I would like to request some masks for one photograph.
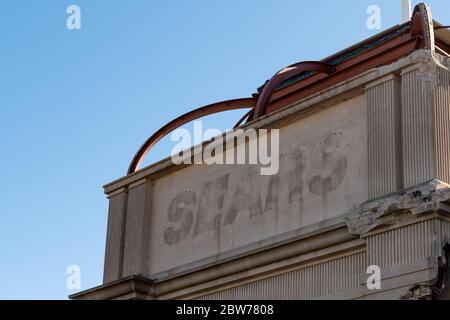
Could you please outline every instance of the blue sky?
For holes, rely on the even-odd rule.
[[[76,291],[66,288],[66,268],[70,265],[80,265],[82,290],[101,284],[107,221],[107,200],[101,188],[104,184],[124,175],[132,157],[142,142],[153,132],[170,120],[194,108],[217,101],[250,96],[260,85],[282,67],[301,60],[318,60],[381,31],[368,29],[366,9],[371,3],[381,7],[383,30],[400,22],[400,0],[349,0],[341,1],[319,0],[310,1],[294,0],[188,0],[184,1],[120,0],[5,0],[0,2],[0,224],[0,299],[64,299]],[[203,126],[223,129],[230,128],[241,115],[240,111],[208,117]],[[435,19],[450,25],[449,0],[429,0]],[[66,29],[67,8],[71,3],[81,7],[81,30]],[[146,165],[167,156],[174,144],[165,138],[146,159]]]

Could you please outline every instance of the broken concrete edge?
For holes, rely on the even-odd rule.
[[[349,232],[359,236],[364,240],[405,226],[419,223],[428,220],[441,220],[450,221],[450,185],[437,179],[433,179],[425,183],[398,191],[393,193],[364,203],[360,206],[350,211],[346,219]],[[448,266],[445,249],[450,243],[450,235],[441,235],[433,238],[434,255],[418,261],[410,262],[406,264],[387,267],[381,270],[384,289],[375,293],[365,290],[362,285],[364,299],[384,299],[393,295],[392,290],[398,291],[399,299],[406,300],[428,300],[433,298],[439,290],[439,280],[442,272],[447,272]],[[396,287],[400,281],[404,284],[401,288]],[[361,285],[365,281],[365,277],[361,277]]]
[[[398,191],[392,194],[373,200],[367,202],[349,212],[347,216],[347,225],[349,230],[352,234],[363,235],[391,223],[391,219],[384,219],[382,218],[392,214],[397,214],[405,212],[409,212],[416,216],[428,212],[441,210],[450,213],[450,206],[447,204],[450,199],[450,185],[438,180],[432,180],[428,182],[411,188]]]
[[[437,79],[434,70],[438,67],[450,70],[450,58],[442,56],[432,51],[426,50],[417,50],[408,56],[388,65],[369,70],[347,80],[308,97],[255,120],[239,128],[242,129],[276,128],[292,122],[328,107],[338,102],[350,99],[360,94],[364,91],[366,85],[381,78],[385,77],[391,74],[398,74],[407,67],[416,68],[420,70],[421,78],[432,85],[437,83]],[[106,194],[110,195],[120,189],[144,179],[157,179],[163,176],[184,168],[190,165],[177,165],[173,163],[170,156],[160,161],[144,168],[130,175],[125,176],[105,185],[104,190]],[[203,151],[208,142],[191,147],[191,152],[192,156]],[[226,132],[220,136],[226,141]]]

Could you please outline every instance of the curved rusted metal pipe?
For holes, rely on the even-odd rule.
[[[434,51],[435,49],[435,45],[434,32],[433,21],[431,11],[428,5],[423,3],[419,3],[414,9],[411,21],[411,29],[410,33],[412,37],[417,37],[421,40],[418,42],[418,46],[424,49]]]
[[[253,108],[243,116],[242,117],[235,125],[233,128],[234,129],[236,129],[243,123],[248,119],[250,119],[253,115],[255,109]]]
[[[255,109],[254,118],[258,118],[266,113],[267,106],[269,103],[273,93],[280,84],[284,81],[292,77],[307,71],[318,72],[330,74],[335,72],[335,68],[336,67],[324,62],[314,61],[306,61],[294,64],[284,69],[279,72],[273,77],[269,81],[264,87],[258,99]]]
[[[138,170],[140,164],[146,155],[155,144],[168,134],[177,128],[185,124],[205,116],[221,112],[239,109],[253,108],[241,118],[234,128],[238,127],[241,124],[247,119],[251,120],[264,114],[268,103],[277,86],[287,79],[291,77],[306,71],[322,72],[328,74],[335,72],[335,67],[323,62],[301,62],[289,66],[276,74],[266,85],[258,98],[248,98],[238,99],[220,102],[205,106],[201,108],[192,111],[181,116],[170,122],[156,132],[143,144],[133,158],[128,169],[128,174],[132,174]]]
[[[254,108],[256,104],[256,98],[244,98],[225,101],[216,103],[202,107],[187,113],[175,119],[164,126],[151,136],[140,148],[134,157],[128,169],[128,174],[131,174],[137,171],[140,164],[143,160],[145,156],[155,144],[172,131],[185,124],[208,115],[226,111],[250,108]]]

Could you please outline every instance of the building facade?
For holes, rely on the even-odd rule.
[[[429,7],[421,3],[415,9],[411,22],[397,26],[316,63],[311,62],[295,64],[277,74],[251,98],[201,108],[164,127],[139,150],[126,176],[103,187],[110,200],[103,285],[71,296],[75,299],[188,299],[215,300],[264,299],[449,299],[450,186],[450,32],[432,19]],[[235,108],[239,102],[252,108],[240,129],[276,128],[280,130],[280,168],[277,175],[260,176],[258,165],[175,165],[170,158],[140,170],[136,166],[157,140],[182,122],[228,108]],[[367,285],[377,274],[380,281]]]

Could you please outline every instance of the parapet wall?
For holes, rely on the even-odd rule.
[[[393,64],[368,71],[248,124],[247,128],[280,128],[280,172],[273,176],[260,176],[257,166],[198,165],[176,166],[168,159],[105,186],[110,202],[104,278],[104,286],[81,294],[79,298],[236,299],[310,299],[333,298],[363,299],[378,298],[431,298],[443,268],[446,268],[444,247],[450,236],[448,201],[450,129],[450,59],[426,50],[419,50]],[[380,266],[382,273],[382,289],[373,291],[366,288],[367,268],[371,265]]]

